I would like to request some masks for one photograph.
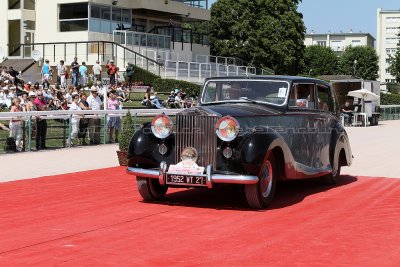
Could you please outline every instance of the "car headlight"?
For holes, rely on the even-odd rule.
[[[238,136],[239,132],[240,126],[237,120],[234,118],[230,116],[226,116],[221,118],[217,121],[216,128],[216,133],[219,138],[224,141],[228,142],[233,140]]]
[[[157,138],[164,139],[166,138],[172,133],[173,129],[173,124],[172,120],[166,115],[162,114],[157,116],[152,120],[151,125],[151,129],[153,133]]]

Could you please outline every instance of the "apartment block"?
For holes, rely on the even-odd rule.
[[[379,78],[382,83],[395,83],[395,77],[391,76],[389,70],[390,60],[390,56],[395,54],[397,50],[397,45],[399,41],[398,35],[400,26],[400,10],[387,10],[377,9],[377,51],[379,58]]]
[[[347,33],[339,32],[341,33],[326,33],[320,34],[312,32],[305,35],[305,46],[317,45],[331,47],[336,53],[340,54],[344,51],[346,47],[351,46],[367,46],[374,47],[375,39],[371,34],[367,33],[356,33],[351,31]]]

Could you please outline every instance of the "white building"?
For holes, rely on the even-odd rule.
[[[347,46],[367,46],[374,47],[375,38],[371,34],[367,33],[355,33],[351,31],[348,33],[327,33],[323,34],[311,33],[305,35],[305,46],[317,45],[331,47],[333,51],[337,52],[339,54],[343,52]]]
[[[208,36],[207,32],[196,32],[189,28],[185,28],[187,23],[192,23],[209,21],[211,17],[208,0],[0,0],[0,48],[9,59],[4,64],[18,66],[20,70],[25,68],[32,59],[32,51],[35,50],[35,55],[42,55],[42,59],[49,59],[50,65],[54,66],[61,60],[65,60],[67,67],[76,55],[79,61],[85,61],[89,66],[99,59],[103,65],[110,59],[114,59],[117,66],[123,71],[128,63],[132,63],[165,78],[183,79],[188,81],[201,82],[208,76],[250,73],[255,68],[230,63],[229,58],[223,58],[226,62],[221,64],[216,57],[211,56]]]
[[[102,41],[113,41],[115,37],[115,30],[124,30],[128,29],[133,32],[139,32],[143,35],[131,36],[134,44],[136,38],[141,46],[148,46],[158,49],[165,49],[173,52],[180,53],[209,55],[208,36],[196,36],[193,32],[182,29],[182,24],[186,22],[201,21],[210,21],[210,12],[207,8],[209,0],[121,0],[117,1],[111,0],[0,0],[0,46],[8,56],[22,56],[27,57],[32,49],[28,44],[37,43]],[[153,30],[156,35],[146,34]],[[171,34],[171,24],[175,28]],[[17,45],[26,44],[23,48]],[[167,26],[169,30],[162,29]]]
[[[394,83],[396,78],[389,74],[388,68],[390,64],[390,55],[394,55],[397,50],[397,45],[399,41],[397,34],[399,33],[400,21],[400,10],[387,10],[377,9],[377,51],[379,58],[379,65],[380,69],[379,74],[379,78],[382,83]]]

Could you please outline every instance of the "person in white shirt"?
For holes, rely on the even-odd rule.
[[[89,121],[89,132],[90,144],[100,144],[100,119],[98,118],[90,118]],[[94,86],[92,86],[90,91],[91,93],[89,97],[87,99],[88,104],[90,109],[95,110],[101,110],[102,108],[103,103],[100,98],[97,94],[97,88]]]
[[[60,86],[62,88],[66,88],[66,77],[67,69],[65,65],[64,64],[64,60],[60,60],[60,62],[57,66],[57,82]]]
[[[94,78],[94,82],[100,81],[101,83],[101,74],[102,68],[100,64],[100,62],[101,61],[97,60],[95,66],[94,64],[92,70]]]
[[[7,106],[7,108],[10,108],[12,103],[12,93],[11,95],[8,87],[3,87],[2,90],[2,92],[0,92],[0,104]]]
[[[79,125],[80,119],[78,115],[73,115],[71,121],[72,130],[71,131],[71,139],[67,140],[67,144],[69,144],[73,145],[73,141],[78,135],[79,129]],[[73,101],[69,107],[69,110],[74,111],[78,110],[82,110],[80,106],[79,105],[79,94],[74,93],[72,96]]]

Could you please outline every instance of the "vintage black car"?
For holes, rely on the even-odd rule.
[[[128,173],[136,176],[138,189],[144,200],[148,201],[161,200],[166,194],[168,187],[213,187],[220,184],[235,184],[243,186],[247,201],[250,207],[260,209],[270,204],[274,196],[277,181],[290,179],[319,178],[325,183],[334,184],[340,174],[341,166],[350,166],[352,162],[352,154],[347,134],[339,119],[339,107],[333,90],[329,83],[321,80],[301,77],[275,76],[254,76],[252,77],[232,77],[210,78],[206,80],[202,92],[199,106],[183,110],[177,114],[175,122],[167,115],[159,115],[136,131],[131,141],[128,153]]]

